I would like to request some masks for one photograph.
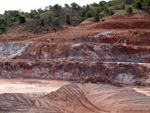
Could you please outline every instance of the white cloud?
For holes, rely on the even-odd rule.
[[[17,10],[21,9],[21,11],[25,11],[28,12],[32,9],[37,9],[41,7],[43,10],[45,7],[45,6],[57,4],[64,5],[65,3],[72,4],[70,3],[75,2],[82,6],[83,5],[90,4],[95,2],[97,3],[101,0],[87,0],[83,2],[84,1],[78,0],[3,0],[2,2],[1,0],[0,9],[0,15],[2,12],[3,14],[5,10]],[[109,0],[104,0],[107,1]]]

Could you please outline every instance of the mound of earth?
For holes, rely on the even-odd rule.
[[[140,90],[143,88],[139,88],[133,87],[134,88],[126,87],[116,87],[111,85],[97,84],[93,84],[89,83],[87,84],[73,84],[67,85],[54,92],[50,93],[50,94],[38,97],[31,97],[26,95],[20,94],[1,94],[0,97],[0,111],[3,112],[19,112],[26,113],[24,112],[33,113],[33,112],[40,113],[44,112],[51,113],[103,113],[108,113],[112,112],[117,113],[149,113],[150,111],[149,107],[150,105],[150,91],[145,93],[144,90]]]

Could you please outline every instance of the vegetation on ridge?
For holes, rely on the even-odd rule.
[[[69,5],[70,4],[65,4],[65,6],[63,8],[61,5],[57,4],[53,5],[55,6],[48,5],[50,6],[46,6],[44,10],[40,8],[38,9],[31,10],[30,13],[19,11],[12,10],[8,11],[4,11],[6,12],[2,15],[0,15],[0,34],[5,33],[7,30],[7,28],[10,28],[14,26],[18,25],[22,26],[21,25],[23,22],[25,26],[23,30],[29,32],[35,32],[38,28],[39,30],[39,26],[45,27],[45,30],[44,28],[40,29],[40,31],[44,30],[47,31],[51,31],[55,27],[58,29],[62,29],[65,24],[71,25],[74,26],[81,24],[80,23],[88,18],[90,18],[95,22],[101,21],[103,17],[111,16],[114,15],[117,10],[125,10],[128,15],[131,14],[132,14],[133,9],[141,9],[145,11],[149,12],[150,8],[150,0],[112,0],[107,2],[105,1],[101,1],[98,3],[89,4],[85,6],[81,6],[74,2]]]

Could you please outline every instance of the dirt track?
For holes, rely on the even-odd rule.
[[[19,79],[0,79],[0,94],[5,93],[17,93],[30,94],[34,93],[34,94],[38,93],[36,94],[41,93],[42,95],[42,93],[44,94],[49,93],[58,89],[64,85],[69,84],[69,82],[62,81],[48,80],[44,80],[28,79],[21,79],[23,80]]]

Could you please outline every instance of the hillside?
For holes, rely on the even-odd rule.
[[[31,15],[30,13],[26,19],[23,23],[16,21],[8,26],[2,19],[3,25],[7,25],[7,31],[0,35],[0,112],[15,113],[17,112],[22,113],[150,113],[150,17],[147,11],[147,6],[143,0],[142,5],[142,9],[133,8],[132,0],[123,0],[126,8],[114,9],[116,3],[119,7],[123,4],[118,0],[114,0],[110,2],[101,2],[98,4],[92,4],[88,10],[93,11],[94,16],[84,19],[85,9],[90,6],[80,7],[76,4],[77,9],[73,9],[67,6],[64,8],[57,5],[49,10],[39,10],[41,14]],[[53,22],[55,18],[54,12],[59,11],[59,26],[55,26]],[[64,21],[65,13],[70,15],[71,23],[67,25]],[[19,18],[23,18],[28,13],[15,12],[23,15]],[[127,9],[133,9],[133,12],[126,12]],[[10,14],[7,11],[8,15],[2,15],[6,17]],[[51,23],[49,17],[51,14]],[[99,13],[100,6],[102,7]],[[81,19],[81,13],[83,14]],[[53,29],[55,28],[57,32]]]
[[[106,2],[102,1],[98,3],[95,3],[84,6],[80,6],[75,3],[70,4],[72,5],[65,4],[65,7],[63,7],[58,4],[57,4],[53,6],[47,6],[44,10],[40,9],[31,10],[31,12],[29,13],[16,11],[10,10],[11,11],[6,11],[1,18],[0,23],[1,28],[0,33],[42,33],[40,32],[45,33],[54,32],[54,28],[58,30],[62,30],[67,27],[70,26],[76,26],[83,22],[83,21],[87,19],[93,21],[102,21],[109,17],[110,16],[124,16],[128,13],[126,11],[128,7],[132,7],[133,12],[131,13],[134,14],[139,13],[149,15],[149,9],[150,7],[149,2],[143,1],[140,2],[142,6],[143,7],[137,7],[136,5],[137,1],[135,0],[123,0],[125,1],[118,0],[114,0],[112,1]],[[21,16],[25,18],[25,22],[20,23]],[[68,20],[68,24],[66,21],[66,15],[69,15]]]
[[[0,94],[0,100],[1,112],[26,112],[31,113],[35,112],[39,113],[43,112],[68,113],[72,112],[79,113],[85,112],[88,113],[103,113],[110,112],[127,113],[125,112],[134,113],[150,113],[149,109],[150,105],[149,100],[150,79],[149,75],[150,59],[150,39],[149,16],[142,14],[135,14],[130,16],[111,17],[102,22],[95,23],[87,20],[79,26],[73,27],[69,27],[62,31],[59,31],[55,33],[37,34],[23,33],[25,34],[4,34],[0,36],[1,41],[0,46],[0,78],[5,83],[7,82],[7,89],[0,89],[0,92],[5,92]],[[50,82],[49,80],[54,80],[69,81],[68,85],[64,86],[58,84],[49,84],[40,79],[44,79]],[[9,79],[14,88],[8,87],[10,83],[9,82],[4,79]],[[140,24],[134,24],[138,21]],[[23,82],[27,82],[25,86]],[[6,85],[1,85],[1,87],[6,86]],[[105,25],[107,27],[100,27]],[[37,80],[33,80],[31,79],[39,79]],[[19,81],[19,83],[13,81]],[[18,92],[22,90],[22,93]],[[120,22],[118,26],[118,21]]]

